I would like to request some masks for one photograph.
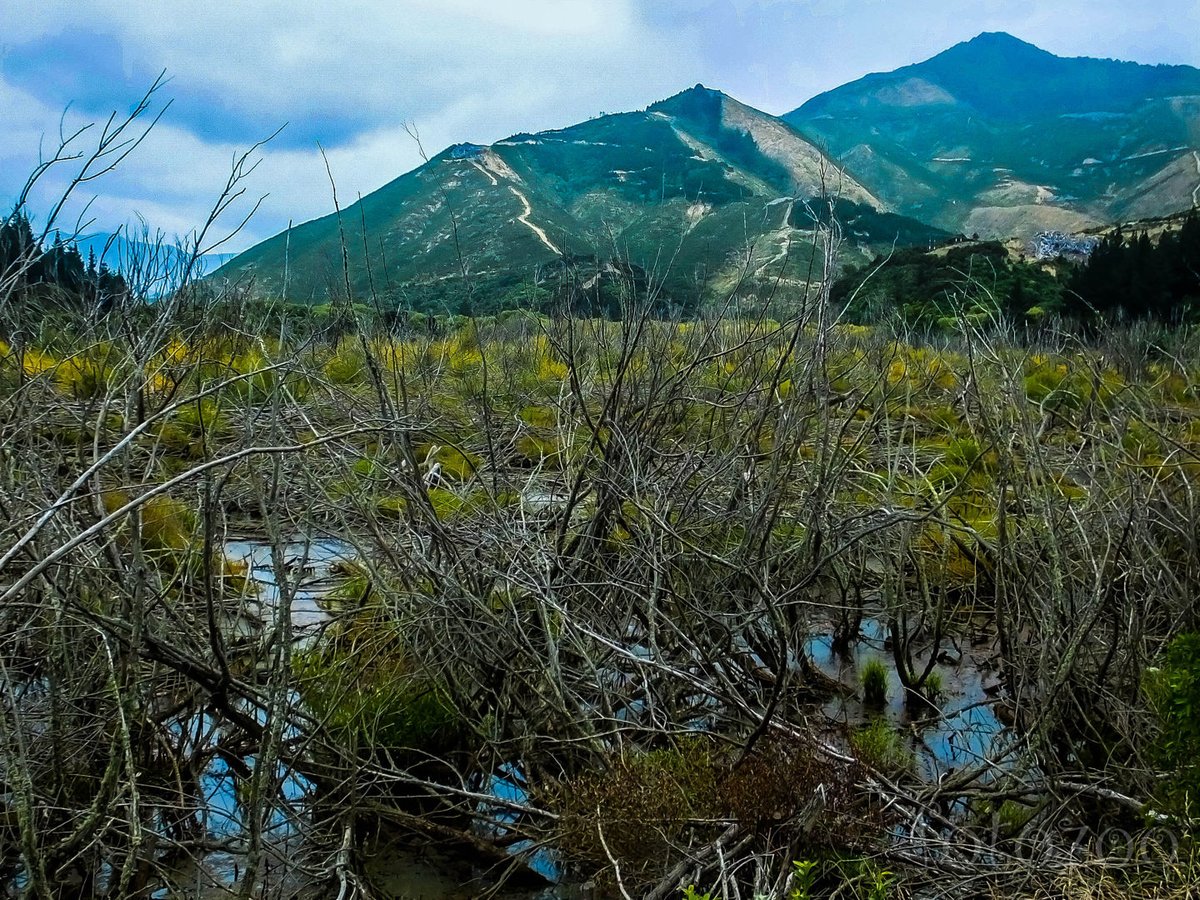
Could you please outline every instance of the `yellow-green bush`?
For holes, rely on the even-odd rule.
[[[975,586],[986,572],[981,565],[980,551],[970,534],[953,532],[939,525],[926,525],[913,547],[916,564],[922,568],[925,582],[933,587],[959,588]]]
[[[53,374],[59,364],[57,360],[50,354],[36,348],[28,347],[17,354],[20,360],[21,369],[26,377],[33,378],[49,374]]]
[[[365,358],[360,347],[348,341],[340,343],[335,352],[327,358],[322,367],[325,377],[335,385],[351,385],[364,383],[368,374]]]
[[[563,449],[556,438],[552,436],[545,436],[535,433],[527,433],[518,437],[515,445],[517,453],[526,459],[534,463],[552,468],[557,468],[561,466],[563,459]]]
[[[211,443],[220,438],[229,429],[227,415],[219,402],[211,398],[203,398],[180,406],[171,416],[156,425],[153,430],[154,438],[166,454],[184,459],[197,459],[202,456],[205,442]]]
[[[64,359],[53,372],[58,386],[64,393],[77,399],[85,400],[97,398],[105,394],[115,376],[115,370],[108,364],[112,354],[109,348],[100,346]]]
[[[443,522],[450,522],[469,512],[472,507],[470,499],[450,490],[435,487],[428,490],[428,497],[430,505],[437,519]]]
[[[157,551],[183,552],[193,544],[197,525],[194,511],[187,504],[164,495],[158,495],[148,499],[137,508],[137,513],[140,517],[140,535],[146,549]],[[102,501],[106,512],[110,514],[130,503],[131,498],[128,493],[118,490],[111,490],[103,492]],[[128,522],[118,523],[119,528],[128,529]]]
[[[1027,398],[1034,403],[1057,409],[1079,409],[1092,396],[1093,384],[1087,372],[1079,370],[1074,371],[1068,362],[1048,358],[1035,354],[1026,361],[1023,387]]]
[[[1162,443],[1157,433],[1146,422],[1135,419],[1129,422],[1121,438],[1121,445],[1133,460],[1140,462],[1151,462],[1160,461],[1163,448]]]
[[[432,469],[436,464],[441,478],[460,483],[467,482],[476,475],[482,465],[482,460],[474,454],[450,445],[427,444],[419,445],[416,449],[416,457],[423,461],[427,469]]]
[[[417,751],[421,754],[443,755],[460,747],[466,731],[441,682],[416,667],[397,641],[387,633],[358,641],[346,638],[297,654],[293,664],[301,697],[312,713],[347,747],[363,750]]]

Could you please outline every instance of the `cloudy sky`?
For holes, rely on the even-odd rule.
[[[318,145],[325,149],[342,201],[367,193],[421,162],[414,131],[429,156],[460,140],[487,143],[517,132],[565,126],[599,113],[637,109],[700,81],[778,115],[818,93],[865,74],[919,61],[983,31],[1005,30],[1056,53],[1200,65],[1200,0],[489,0],[0,0],[0,203],[10,206],[40,157],[55,148],[60,131],[126,112],[162,70],[170,79],[154,98],[156,109],[172,101],[158,126],[118,171],[86,185],[62,222],[70,230],[86,201],[90,231],[109,230],[140,217],[170,235],[184,234],[205,220],[236,156],[287,124],[260,152],[240,208],[266,194],[257,216],[225,249],[239,250],[286,227],[332,210],[331,191]],[[71,168],[51,168],[31,196],[31,213],[45,215]]]

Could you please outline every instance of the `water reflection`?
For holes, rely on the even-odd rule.
[[[822,673],[845,687],[822,706],[829,721],[854,728],[881,714],[907,734],[918,765],[917,775],[934,782],[954,771],[1000,758],[1009,733],[994,711],[996,701],[989,696],[995,680],[990,675],[994,654],[993,647],[964,648],[957,661],[939,662],[933,667],[943,687],[935,708],[925,703],[906,703],[905,692],[887,641],[887,629],[881,619],[867,616],[861,624],[860,639],[852,643],[845,654],[835,653],[832,633],[811,636],[806,645],[807,655]],[[860,673],[870,661],[879,661],[887,673],[887,702],[882,710],[865,707],[860,698]],[[914,662],[922,668],[928,661],[927,654]],[[984,781],[996,777],[996,770],[983,774]]]
[[[289,587],[292,591],[291,614],[292,627],[297,635],[304,636],[319,630],[330,618],[325,604],[341,582],[337,572],[340,567],[353,563],[358,557],[356,549],[349,543],[331,538],[311,538],[291,540],[282,547],[282,561]],[[280,592],[274,555],[270,543],[256,540],[236,540],[225,543],[225,556],[238,566],[245,566],[255,594],[247,599],[243,630],[273,621],[278,609]]]

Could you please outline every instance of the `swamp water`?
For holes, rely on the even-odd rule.
[[[385,897],[400,900],[464,900],[486,894],[501,900],[543,900],[581,896],[575,889],[564,886],[534,890],[493,892],[488,872],[476,871],[464,857],[393,834],[383,833],[356,850],[365,861],[373,887]],[[240,779],[220,755],[215,753],[200,777],[202,798],[201,821],[208,841],[222,849],[213,850],[174,875],[171,886],[155,893],[156,899],[181,896],[207,898],[230,897],[246,871],[246,815],[241,799]],[[305,836],[311,828],[316,791],[312,782],[281,763],[275,777],[283,803],[264,824],[265,863],[255,896],[314,898],[324,895],[314,876],[329,860],[312,859]],[[332,619],[327,605],[344,580],[344,564],[352,564],[359,554],[350,543],[332,538],[295,539],[284,547],[282,563],[293,589],[290,607],[294,642],[300,647],[315,640]],[[281,601],[275,558],[268,543],[248,538],[226,542],[225,556],[245,572],[254,589],[230,626],[240,638],[251,638],[273,620]],[[197,714],[174,723],[173,729],[185,749],[217,745],[221,737],[215,722],[206,714]],[[528,799],[518,771],[503,771],[491,777],[488,792],[501,801],[524,802]],[[529,867],[550,883],[558,880],[558,868],[552,853],[542,850],[533,855]],[[487,810],[495,832],[502,832],[509,814],[499,807]],[[298,705],[302,699],[293,692],[288,701]],[[511,851],[517,854],[529,848],[516,844]],[[252,768],[256,762],[252,756],[245,761]],[[254,714],[262,725],[262,710]]]
[[[858,638],[843,655],[835,652],[831,633],[818,634],[808,640],[805,651],[815,668],[843,687],[821,706],[829,732],[844,734],[881,716],[902,735],[915,760],[917,774],[930,782],[993,757],[1008,733],[992,709],[996,683],[991,645],[963,647],[935,666],[943,686],[937,706],[908,703],[887,644],[884,624],[879,618],[865,617]],[[460,854],[396,833],[383,832],[356,849],[377,892],[395,900],[464,900],[486,893],[500,900],[546,900],[589,896],[584,888],[556,883],[561,874],[552,851],[539,850],[529,862],[530,869],[544,877],[549,885],[540,889],[489,891],[491,875]],[[226,897],[244,870],[243,813],[235,774],[216,756],[202,778],[205,804],[205,826],[210,838],[226,843],[228,849],[207,854],[190,877],[175,884],[191,896]],[[296,586],[291,605],[295,639],[300,644],[314,640],[330,620],[327,603],[341,582],[339,564],[353,562],[357,555],[352,545],[329,537],[290,542],[284,552],[284,567]],[[310,781],[281,767],[277,775],[285,805],[267,823],[264,837],[276,868],[264,884],[277,896],[319,897],[312,879],[285,861],[303,859],[315,790]],[[244,564],[258,596],[248,602],[242,627],[262,626],[277,612],[280,595],[270,545],[250,539],[227,543],[226,554],[233,562]],[[888,700],[882,709],[867,708],[859,698],[861,670],[871,660],[878,660],[888,672]],[[528,799],[520,772],[514,765],[491,775],[486,791],[501,801],[523,803]],[[491,822],[492,834],[502,834],[511,814],[499,806],[480,809]],[[179,724],[201,740],[217,740],[208,722],[195,720]],[[635,705],[621,714],[635,719],[640,712]],[[510,852],[519,853],[529,848],[517,844]],[[320,868],[319,861],[312,861],[310,872]]]
[[[906,691],[897,672],[884,623],[877,617],[864,617],[860,627],[859,639],[851,644],[846,654],[835,653],[833,634],[819,634],[809,639],[805,649],[810,660],[822,673],[845,688],[822,706],[827,722],[850,730],[881,716],[905,737],[905,743],[915,758],[917,775],[933,783],[962,769],[980,765],[996,757],[1009,733],[994,711],[999,682],[996,672],[996,650],[990,640],[977,645],[967,640],[945,653],[932,670],[941,683],[940,695],[931,702],[906,701]],[[861,700],[861,673],[872,660],[882,664],[887,674],[887,700],[882,708],[870,708]],[[919,669],[929,661],[927,654],[914,661]]]

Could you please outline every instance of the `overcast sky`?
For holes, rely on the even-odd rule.
[[[139,216],[169,234],[183,234],[204,221],[236,155],[287,124],[261,152],[261,163],[247,183],[246,201],[268,195],[255,219],[228,249],[242,249],[286,227],[331,211],[333,202],[317,142],[325,148],[343,203],[371,191],[420,163],[420,151],[404,126],[414,126],[429,156],[456,142],[490,143],[516,132],[566,126],[600,113],[640,108],[700,81],[774,114],[785,113],[822,91],[866,74],[919,61],[983,31],[1005,30],[1062,56],[1083,55],[1200,66],[1200,0],[664,0],[49,0],[0,0],[0,202],[10,206],[39,157],[56,143],[61,119],[68,128],[126,110],[163,69],[170,76],[155,102],[174,101],[157,127],[118,172],[84,187],[92,230],[110,230]],[[68,169],[51,170],[32,197],[31,213],[44,216]]]

